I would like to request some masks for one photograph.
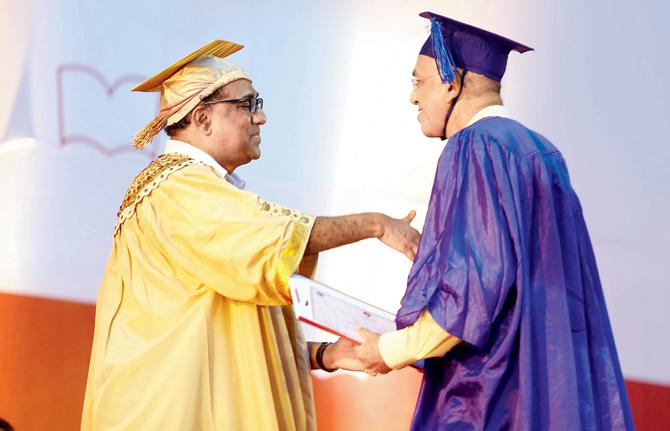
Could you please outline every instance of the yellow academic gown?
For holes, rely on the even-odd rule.
[[[185,156],[173,153],[162,155],[136,178],[122,205],[97,304],[94,339],[82,419],[82,430],[303,430],[316,428],[307,346],[292,311],[288,280],[300,265],[314,219],[260,199],[254,194],[239,190],[215,174],[213,169]]]

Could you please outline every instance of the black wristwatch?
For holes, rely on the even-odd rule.
[[[318,348],[316,354],[316,362],[318,366],[320,369],[325,371],[331,373],[337,370],[337,368],[331,369],[328,368],[324,365],[323,360],[323,355],[327,347],[333,343],[327,342],[322,342],[320,346]]]

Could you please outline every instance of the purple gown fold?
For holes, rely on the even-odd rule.
[[[464,341],[442,358],[426,359],[425,372],[412,425],[413,430],[621,430],[634,428],[591,243],[578,199],[570,183],[566,165],[561,153],[545,138],[510,119],[489,116],[451,136],[439,160],[419,250],[408,279],[408,287],[397,316],[398,329],[413,324],[425,308],[443,329]]]

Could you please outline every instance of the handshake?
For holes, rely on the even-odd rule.
[[[333,343],[317,343],[311,344],[310,349],[311,363],[313,369],[323,369],[327,371],[339,369],[354,371],[362,371],[367,373],[372,376],[379,374],[385,374],[392,370],[384,361],[379,350],[379,342],[380,334],[375,333],[359,326],[356,331],[363,341],[359,344],[346,338],[341,338]]]

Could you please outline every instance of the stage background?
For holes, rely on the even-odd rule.
[[[21,430],[76,429],[82,403],[97,290],[111,242],[116,210],[132,178],[162,149],[164,137],[142,153],[130,149],[130,137],[155,114],[158,97],[129,91],[137,82],[213,38],[224,38],[248,45],[230,59],[248,69],[265,101],[268,122],[263,128],[262,159],[239,170],[251,190],[271,200],[322,216],[373,210],[401,216],[416,208],[420,228],[442,142],[422,137],[416,118],[416,108],[409,104],[410,74],[419,48],[428,33],[427,21],[416,15],[427,9],[491,29],[536,48],[535,52],[511,55],[502,95],[514,117],[548,137],[565,153],[574,186],[582,201],[595,249],[621,362],[629,387],[638,429],[670,429],[670,376],[667,309],[670,304],[670,247],[669,89],[664,77],[670,65],[668,53],[670,5],[664,2],[512,0],[501,2],[477,0],[427,1],[378,0],[325,2],[259,0],[252,5],[223,0],[116,2],[0,0],[0,335],[0,414]],[[407,429],[421,376],[408,370],[379,378],[343,373],[314,375],[321,429]],[[391,311],[397,310],[411,262],[371,240],[323,254],[317,278]],[[319,340],[323,335],[309,329],[308,336]]]

